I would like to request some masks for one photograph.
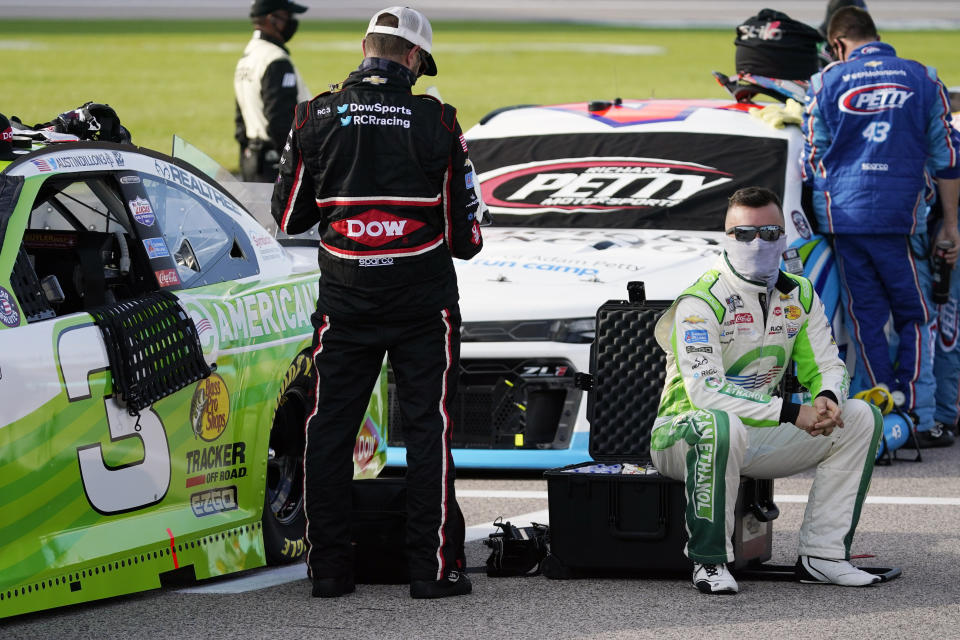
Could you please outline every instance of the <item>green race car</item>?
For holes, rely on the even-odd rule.
[[[201,579],[300,558],[304,552],[303,473],[304,424],[314,379],[309,348],[319,273],[316,266],[289,253],[223,186],[187,162],[146,149],[104,142],[50,142],[51,136],[32,150],[0,166],[0,617],[156,588],[169,579]],[[354,453],[355,477],[376,476],[386,462],[386,374],[374,391]]]

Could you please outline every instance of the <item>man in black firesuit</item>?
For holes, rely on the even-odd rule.
[[[293,64],[285,45],[293,36],[300,24],[294,14],[305,12],[308,8],[288,0],[254,0],[251,4],[250,15],[255,31],[235,69],[234,85],[236,101],[235,137],[240,146],[240,170],[243,181],[260,182],[275,182],[280,153],[292,121],[294,109],[297,103],[309,99],[311,95]]]
[[[452,258],[469,259],[482,249],[480,222],[485,210],[454,108],[431,97],[410,92],[420,74],[435,75],[431,25],[421,13],[407,7],[390,7],[373,16],[362,45],[365,58],[359,68],[347,77],[339,91],[325,93],[297,105],[293,127],[286,141],[271,209],[283,232],[297,235],[319,222],[321,279],[314,324],[313,357],[317,374],[314,409],[308,419],[305,458],[305,499],[307,519],[307,561],[315,597],[335,597],[354,591],[350,537],[352,458],[353,444],[386,352],[395,375],[407,452],[407,538],[412,598],[436,598],[470,593],[472,585],[463,570],[464,522],[455,498],[450,409],[458,381],[460,320],[457,283]]]

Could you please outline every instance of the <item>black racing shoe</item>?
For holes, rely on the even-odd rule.
[[[438,581],[426,580],[415,580],[410,583],[410,597],[417,599],[440,598],[470,594],[472,590],[472,583],[464,572],[454,570],[449,572],[445,578]]]
[[[955,440],[955,436],[952,431],[941,422],[935,422],[932,428],[927,431],[916,431],[916,445],[921,449],[943,447],[948,447],[953,445]],[[906,441],[905,446],[913,447],[915,443],[912,432]]]
[[[352,577],[325,577],[323,578],[314,578],[312,581],[312,597],[329,598],[338,597],[355,592],[355,585]]]

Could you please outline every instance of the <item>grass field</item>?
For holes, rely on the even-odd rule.
[[[28,124],[49,119],[90,99],[112,105],[139,145],[169,151],[172,134],[179,134],[232,170],[237,169],[236,145],[233,139],[233,69],[250,35],[249,23],[241,21],[55,21],[9,20],[0,22],[0,58],[5,72],[0,75],[1,113],[20,116]],[[648,30],[568,24],[436,23],[434,53],[441,75],[422,79],[415,89],[435,84],[445,100],[458,107],[464,130],[494,108],[510,104],[649,97],[727,97],[710,75],[711,70],[734,72],[733,30]],[[360,62],[359,44],[365,23],[304,21],[291,45],[292,57],[312,92],[318,93],[340,80]],[[959,33],[955,31],[887,32],[882,35],[904,55],[937,67],[947,85],[960,85]]]

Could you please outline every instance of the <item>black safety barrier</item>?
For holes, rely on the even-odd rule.
[[[159,291],[134,299],[92,309],[90,313],[103,334],[113,378],[114,393],[124,402],[130,415],[138,415],[140,411],[157,401],[211,374],[211,369],[205,361],[195,325],[171,292]]]

